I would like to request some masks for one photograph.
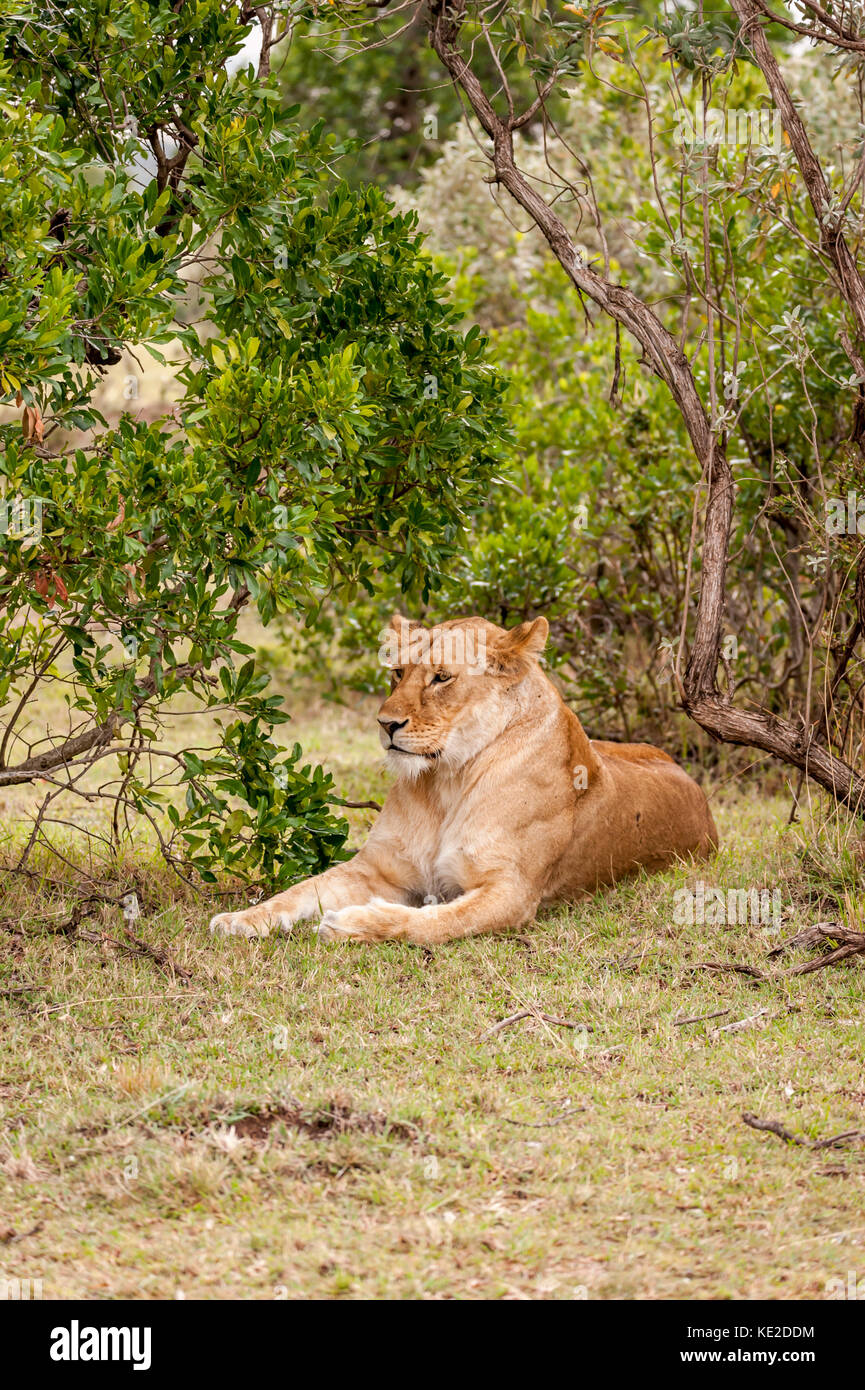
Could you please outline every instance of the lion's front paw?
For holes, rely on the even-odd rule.
[[[380,899],[374,899],[366,906],[353,906],[325,912],[316,930],[320,938],[327,941],[350,940],[373,942],[391,939],[400,939],[406,936],[409,925],[408,915],[411,909]]]
[[[264,937],[280,925],[279,919],[269,916],[258,909],[249,909],[244,911],[219,914],[211,919],[209,929],[212,934],[231,935],[240,935],[248,937]]]

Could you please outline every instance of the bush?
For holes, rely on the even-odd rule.
[[[349,189],[330,173],[337,151],[317,123],[306,132],[251,69],[229,78],[224,66],[240,49],[248,29],[230,0],[210,0],[178,10],[135,2],[107,19],[99,0],[81,0],[36,21],[7,12],[2,22],[4,131],[0,140],[0,397],[8,406],[0,432],[5,522],[2,551],[0,786],[39,781],[48,785],[23,857],[49,833],[60,797],[108,799],[113,844],[146,816],[172,864],[212,881],[219,867],[277,884],[321,867],[341,849],[347,825],[329,810],[337,795],[329,779],[278,747],[273,734],[288,717],[249,657],[237,629],[240,611],[252,602],[265,622],[282,612],[314,625],[325,595],[347,603],[381,571],[394,584],[429,594],[453,556],[467,512],[486,488],[503,424],[499,387],[477,329],[464,335],[413,224],[373,188]],[[158,361],[175,350],[183,396],[166,415],[147,422],[130,411],[109,424],[95,402],[102,374],[128,348]],[[217,744],[177,754],[166,731],[179,695],[213,719]],[[47,734],[34,739],[25,720],[37,699],[53,711]]]

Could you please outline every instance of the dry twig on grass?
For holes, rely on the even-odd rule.
[[[821,1150],[851,1147],[859,1143],[865,1142],[865,1131],[847,1131],[822,1140],[811,1140],[804,1136],[798,1135],[789,1130],[778,1121],[760,1118],[752,1114],[743,1113],[742,1119],[750,1127],[759,1131],[771,1133],[787,1143],[815,1150]]]
[[[178,963],[167,947],[160,947],[147,942],[133,934],[129,928],[124,928],[124,935],[130,944],[128,945],[107,935],[107,939],[120,948],[125,949],[132,954],[141,955],[150,959],[172,978],[176,977],[186,982],[192,980],[192,974],[189,970]]]
[[[680,1027],[710,1020],[720,1017],[725,1016],[730,1013],[730,1009],[728,1008],[707,1013],[702,1015],[689,1017],[678,1020],[674,1020],[672,1026],[676,1027]]]
[[[720,1026],[712,1031],[711,1036],[715,1037],[723,1033],[735,1032],[743,1030],[755,1024],[768,1014],[768,1008],[763,1008],[750,1015],[725,1025]]]
[[[743,964],[723,962],[704,962],[687,968],[692,971],[705,970],[712,973],[735,973],[759,980],[765,980],[771,977],[767,973],[757,967]]]
[[[508,1117],[502,1117],[505,1123],[516,1126],[538,1128],[555,1127],[576,1115],[586,1113],[587,1106],[571,1107],[550,1119],[539,1121],[532,1121],[515,1119]]]
[[[167,947],[154,945],[135,935],[127,925],[123,927],[123,940],[106,931],[90,932],[82,929],[81,924],[93,904],[106,904],[120,907],[126,902],[128,894],[117,896],[100,893],[91,893],[74,903],[70,916],[62,921],[54,923],[43,923],[37,932],[26,934],[41,935],[56,935],[98,943],[106,943],[131,955],[140,956],[150,959],[173,980],[191,981],[192,973],[178,962]]]
[[[705,962],[688,968],[692,970],[704,970],[715,973],[736,973],[761,981],[775,981],[814,972],[853,956],[865,953],[865,933],[852,930],[837,923],[826,922],[810,925],[767,953],[767,958],[772,959],[793,948],[812,949],[833,941],[839,944],[815,960],[796,965],[785,970],[767,971],[755,966],[724,962]]]
[[[19,1233],[12,1228],[0,1233],[0,1244],[6,1245],[25,1240],[34,1235],[38,1234],[44,1228],[44,1222],[40,1221],[28,1230]]]
[[[807,962],[793,967],[780,974],[790,977],[813,972],[857,954],[865,954],[865,934],[832,922],[822,922],[807,927],[769,952],[769,958],[773,958],[792,948],[814,949],[831,941],[839,944],[816,960]]]
[[[498,1022],[480,1036],[480,1041],[485,1040],[506,1028],[526,1018],[533,1017],[552,1025],[572,1029],[582,1029],[588,1032],[593,1031],[592,1026],[582,1023],[559,1018],[538,1010],[530,1009],[523,1009]]]

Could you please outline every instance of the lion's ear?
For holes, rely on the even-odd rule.
[[[511,657],[537,657],[543,652],[549,633],[549,623],[545,617],[539,617],[533,621],[525,622],[507,632],[503,648]]]
[[[395,612],[390,618],[388,626],[398,634],[407,636],[414,629],[422,628],[423,624],[416,620],[411,620],[407,618],[399,612]]]
[[[504,633],[495,650],[495,663],[504,674],[521,677],[527,673],[532,659],[537,658],[543,650],[549,633],[549,625],[545,617],[540,617],[533,621],[525,622]]]

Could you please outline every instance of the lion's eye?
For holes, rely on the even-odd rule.
[[[449,673],[440,671],[434,673],[431,683],[433,685],[446,683],[452,680],[453,676]]]

